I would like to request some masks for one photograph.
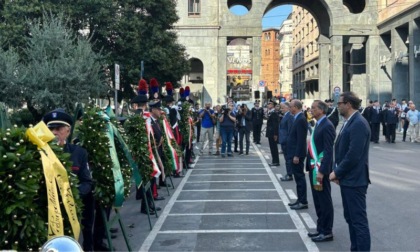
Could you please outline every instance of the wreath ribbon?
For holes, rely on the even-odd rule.
[[[37,146],[41,157],[44,175],[46,183],[48,204],[48,239],[55,237],[64,235],[64,230],[62,214],[60,209],[59,194],[58,196],[57,185],[58,186],[65,210],[68,216],[72,229],[76,241],[79,237],[80,231],[80,226],[77,215],[75,203],[72,193],[66,169],[64,167],[48,144],[52,140],[55,138],[44,122],[39,122],[35,127],[27,129],[26,134],[30,141]]]

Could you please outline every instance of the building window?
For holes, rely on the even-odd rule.
[[[311,28],[311,31],[313,31],[314,27],[314,21],[312,18],[310,22],[311,22],[311,26],[310,24]]]
[[[309,35],[309,23],[307,23],[306,26],[306,35]]]
[[[201,7],[200,0],[188,0],[188,16],[200,16],[201,11]]]

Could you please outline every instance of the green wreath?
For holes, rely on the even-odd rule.
[[[48,205],[47,194],[40,153],[36,146],[25,136],[26,128],[14,126],[12,129],[8,129],[0,132],[0,192],[2,196],[0,203],[0,216],[2,216],[0,223],[0,248],[6,250],[29,251],[37,250],[48,240]],[[77,176],[71,173],[70,153],[64,153],[62,148],[54,144],[50,144],[50,146],[67,171],[72,192],[75,201],[77,214],[80,221],[83,205],[79,196]],[[63,223],[65,235],[73,236],[69,220],[60,197],[60,205],[64,220]]]
[[[139,171],[143,181],[145,183],[149,182],[151,178],[151,174],[153,173],[153,168],[152,163],[149,157],[148,143],[148,139],[146,127],[146,122],[144,118],[138,115],[134,115],[126,120],[124,124],[124,128],[127,135],[127,143],[130,148],[133,157],[138,166]]]

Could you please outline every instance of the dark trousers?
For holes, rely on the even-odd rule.
[[[372,123],[371,126],[372,128],[371,141],[376,142],[380,141],[379,140],[380,123]]]
[[[196,124],[197,131],[196,142],[200,142],[201,128],[201,121]]]
[[[369,227],[366,210],[366,200],[367,186],[355,187],[340,186],[344,212],[344,217],[349,227],[351,246],[350,251],[370,251],[371,241]]]
[[[80,195],[81,198],[84,205],[84,208],[82,214],[82,218],[81,222],[82,226],[83,242],[83,250],[86,251],[93,251],[94,247],[93,240],[93,227],[95,219],[95,203],[93,195],[93,193],[91,192],[85,195]]]
[[[256,122],[258,123],[253,123],[253,139],[254,143],[255,143],[259,144],[261,140],[261,135],[262,123]]]
[[[396,124],[387,124],[386,129],[387,127],[387,132],[386,137],[388,142],[395,142],[396,134]]]
[[[235,128],[233,133],[234,147],[234,151],[237,152],[238,152],[238,138],[239,138],[238,136],[239,134],[237,129]]]
[[[290,158],[289,159],[291,163],[292,171],[296,184],[296,189],[297,193],[298,201],[303,204],[307,204],[308,203],[307,198],[307,188],[305,175],[304,170],[304,162],[305,158],[299,158],[299,162],[298,164],[294,164],[293,162],[293,158],[294,157]]]
[[[250,140],[250,131],[248,131],[245,127],[241,127],[239,130],[239,145],[240,147],[239,152],[242,153],[243,153],[243,143],[244,137],[245,135],[246,145],[246,154],[250,153],[249,152]]]
[[[190,168],[189,167],[189,166],[191,159],[192,152],[193,146],[193,144],[191,144],[191,148],[189,148],[188,143],[187,144],[183,144],[182,148],[185,150],[184,161],[184,169]]]
[[[279,158],[278,145],[277,141],[275,141],[273,136],[272,136],[268,137],[268,138],[270,150],[271,151],[272,163],[280,163]]]
[[[407,130],[409,126],[409,124],[408,120],[404,120],[403,131],[403,141],[407,140],[406,139]]]
[[[156,178],[152,178],[150,181],[150,187],[152,192],[152,196],[151,193],[147,191],[146,194],[146,198],[147,199],[142,199],[141,206],[141,210],[142,212],[146,211],[146,200],[150,210],[154,210],[154,203],[152,199],[153,195],[153,190],[156,186]],[[141,188],[143,188],[140,190],[144,190],[144,189],[143,185]],[[143,192],[140,193],[143,194]]]
[[[293,175],[291,163],[292,160],[287,158],[287,151],[286,144],[281,144],[281,149],[282,149],[285,161],[287,175],[291,176]]]
[[[317,232],[327,235],[332,234],[332,230],[334,217],[334,212],[332,200],[331,195],[331,185],[329,179],[327,175],[324,176],[322,184],[324,190],[320,191],[314,190],[313,185],[314,180],[313,179],[313,168],[309,173],[309,177],[315,208],[318,219],[317,220]]]
[[[103,218],[100,204],[95,204],[95,213],[94,232],[93,239],[94,241],[95,247],[99,246],[99,248],[102,244],[103,239],[106,238],[106,226]],[[110,211],[111,213],[111,207],[106,207],[108,208],[104,208],[106,217],[106,221],[109,221]]]

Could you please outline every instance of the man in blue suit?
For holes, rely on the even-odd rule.
[[[345,92],[340,95],[338,103],[338,108],[340,113],[344,119],[344,123],[336,140],[335,145],[335,159],[333,171],[330,175],[330,180],[340,185],[341,194],[343,203],[344,216],[349,226],[351,245],[351,251],[370,251],[371,240],[366,210],[366,195],[369,182],[369,165],[368,161],[370,138],[371,134],[369,124],[358,111],[360,104],[360,99],[352,92]]]
[[[311,112],[313,116],[317,121],[314,129],[311,138],[308,148],[308,153],[306,163],[306,168],[309,172],[309,177],[316,213],[318,218],[317,223],[317,231],[307,235],[315,242],[333,241],[332,226],[333,226],[334,212],[331,195],[331,187],[329,179],[329,174],[331,173],[333,161],[333,148],[336,135],[336,131],[334,126],[330,120],[326,117],[328,110],[328,104],[319,100],[315,100],[311,107]]]
[[[306,157],[307,149],[307,140],[306,140],[308,129],[308,124],[306,119],[302,111],[302,105],[301,101],[297,100],[292,100],[290,104],[290,112],[293,114],[294,120],[289,133],[286,143],[287,159],[291,162],[292,170],[293,175],[296,183],[297,191],[297,195],[298,199],[293,203],[288,203],[292,210],[308,209],[306,182],[304,171],[304,161]]]
[[[287,159],[287,152],[286,143],[291,127],[293,123],[293,117],[289,110],[290,110],[290,104],[289,102],[285,102],[281,104],[281,110],[283,114],[283,117],[280,122],[279,129],[279,143],[283,152],[284,157],[286,161],[286,170],[287,174],[283,177],[282,176],[281,181],[289,181],[293,180],[292,174],[292,168],[290,160]]]

